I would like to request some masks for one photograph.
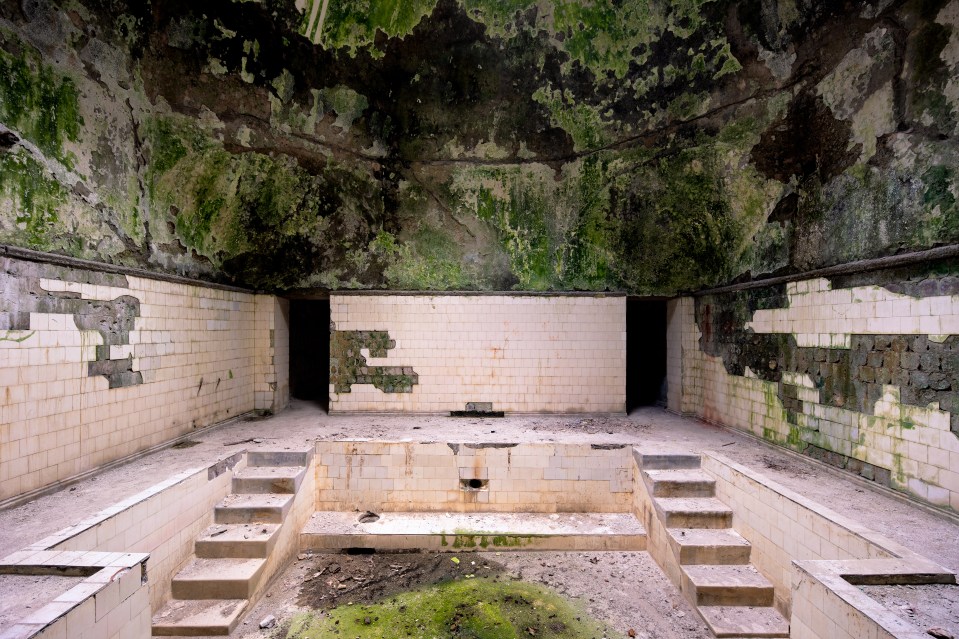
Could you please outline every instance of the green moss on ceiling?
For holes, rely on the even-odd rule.
[[[500,167],[475,167],[458,171],[453,178],[449,190],[461,216],[472,216],[490,228],[509,260],[510,272],[515,279],[515,288],[522,290],[548,290],[558,288],[590,290],[602,290],[614,286],[610,265],[609,191],[603,178],[607,168],[605,159],[592,157],[566,165],[561,176],[554,176],[552,169],[543,165],[519,165]]]
[[[684,0],[676,2],[645,0],[634,2],[561,0],[542,6],[528,0],[509,0],[505,2],[494,0],[464,0],[463,4],[468,14],[484,23],[492,35],[502,38],[512,37],[521,29],[546,31],[554,43],[568,55],[567,72],[576,63],[594,73],[597,78],[614,77],[619,80],[627,79],[632,65],[644,65],[653,54],[653,44],[667,32],[681,39],[689,39],[704,23],[704,5],[719,4],[713,0]],[[524,14],[533,11],[532,21],[527,21]],[[732,58],[728,50],[724,54],[725,59]]]
[[[76,86],[72,80],[45,63],[41,54],[14,35],[5,30],[0,32],[0,99],[0,120],[4,125],[35,144],[49,157],[70,163],[70,153],[64,148],[65,142],[78,140],[83,122],[81,117]]]
[[[959,181],[955,166],[933,165],[921,175],[925,186],[922,196],[922,202],[931,219],[929,223],[921,226],[932,231],[932,236],[937,239],[944,238],[953,241],[959,241],[959,207],[956,202],[959,197]]]
[[[423,18],[431,13],[436,4],[436,0],[360,0],[345,2],[333,0],[310,0],[304,12],[303,34],[326,47],[336,49],[345,47],[353,57],[359,48],[367,47],[375,42],[378,33],[388,37],[401,37],[409,33]],[[319,20],[325,3],[326,11],[322,25]]]
[[[28,246],[29,248],[45,250],[53,247],[52,233],[59,218],[61,207],[67,202],[67,194],[61,185],[50,177],[44,167],[26,153],[0,153],[0,192],[11,210],[4,212],[11,217],[14,224],[7,230],[0,231],[0,241]]]
[[[242,271],[245,281],[263,288],[287,288],[303,282],[332,287],[366,287],[377,283],[381,267],[372,243],[382,229],[382,195],[379,184],[367,173],[331,158],[322,158],[322,167],[307,171],[292,156],[254,152],[232,153],[212,134],[185,117],[155,118],[147,129],[152,152],[148,172],[153,211],[171,221],[175,241],[211,261],[218,268]],[[322,263],[331,262],[339,267],[320,273]]]
[[[74,167],[83,184],[53,171],[54,163],[2,149],[4,237],[14,243],[266,288],[383,288],[427,290],[624,290],[639,294],[672,294],[758,274],[802,269],[959,241],[955,104],[959,41],[955,33],[955,1],[874,3],[784,2],[560,0],[451,0],[338,2],[279,0],[208,5],[201,15],[172,0],[156,0],[148,13],[138,4],[71,1],[69,10],[0,11],[12,30],[0,33],[0,122],[34,143],[46,159]]]
[[[551,123],[566,132],[572,138],[574,151],[581,151],[599,148],[609,143],[612,138],[607,131],[607,127],[596,107],[582,103],[577,104],[571,91],[550,90],[541,88],[532,95],[533,99],[542,104],[549,110]]]
[[[630,290],[650,292],[662,287],[672,290],[691,290],[720,282],[729,277],[734,258],[734,247],[739,243],[742,225],[730,207],[712,149],[699,147],[684,150],[675,156],[660,159],[636,168],[630,179],[639,186],[619,210],[623,225],[617,237],[622,276]]]

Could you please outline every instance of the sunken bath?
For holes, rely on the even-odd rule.
[[[367,441],[320,441],[299,450],[252,450],[233,454],[208,467],[187,471],[2,560],[0,572],[10,574],[82,574],[90,577],[10,628],[14,636],[113,636],[117,627],[122,637],[221,635],[244,636],[244,625],[258,622],[263,602],[282,603],[264,595],[281,582],[312,579],[333,553],[427,552],[464,567],[462,579],[492,562],[507,564],[520,574],[534,574],[564,551],[581,574],[609,588],[609,576],[628,566],[660,592],[685,598],[692,634],[700,616],[716,636],[834,637],[868,628],[878,636],[909,636],[907,624],[858,590],[858,583],[954,583],[954,573],[716,453],[693,454],[629,444],[387,442]],[[816,628],[827,607],[832,626]],[[73,635],[69,629],[88,628],[90,635]]]
[[[301,547],[318,550],[351,547],[402,550],[413,549],[458,550],[495,548],[573,550],[645,550],[645,532],[633,514],[633,489],[634,467],[631,448],[624,445],[429,443],[393,442],[333,442],[317,444],[317,510],[299,538]],[[378,512],[379,520],[366,523],[358,521],[357,513]]]

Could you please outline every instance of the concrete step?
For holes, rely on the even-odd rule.
[[[197,539],[195,543],[195,555],[200,558],[267,558],[276,542],[281,525],[273,523],[248,523],[246,524],[215,524],[207,528]]]
[[[696,528],[717,529],[730,528],[732,524],[732,511],[725,504],[714,498],[655,498],[653,502],[662,515],[662,521],[667,528]]]
[[[214,522],[219,524],[266,523],[281,523],[290,509],[293,501],[293,494],[230,494],[215,507]]]
[[[701,464],[701,459],[699,455],[684,453],[666,454],[660,453],[649,454],[639,452],[635,455],[643,471],[650,470],[699,469]]]
[[[299,550],[341,550],[345,548],[366,548],[385,551],[425,550],[439,552],[458,552],[505,550],[572,550],[589,551],[612,550],[644,550],[646,546],[646,532],[639,520],[631,513],[505,513],[485,512],[463,513],[431,512],[382,512],[375,521],[361,522],[357,512],[322,511],[314,513],[299,535]]]
[[[249,466],[234,476],[232,485],[233,493],[243,494],[296,493],[306,474],[306,468],[301,466]]]
[[[198,600],[203,599],[249,599],[256,589],[266,563],[265,559],[210,559],[198,558],[189,564],[176,575],[172,582],[172,596],[176,599]]]
[[[698,469],[677,469],[675,470],[648,470],[644,472],[651,487],[652,497],[712,497],[715,493],[715,480],[703,471]]]
[[[717,606],[703,606],[698,609],[710,629],[717,638],[738,637],[763,638],[772,638],[789,637],[789,623],[778,611],[771,607]]]
[[[248,601],[244,599],[227,600],[217,599],[215,600],[174,600],[169,602],[152,618],[152,636],[178,636],[185,637],[208,636],[227,636],[235,629],[248,606]]]
[[[695,529],[681,528],[679,529],[668,529],[669,541],[675,555],[683,565],[696,564],[723,564],[732,565],[749,563],[751,550],[749,542],[732,529]]]
[[[697,606],[769,606],[773,604],[774,592],[773,585],[751,565],[688,565],[682,567],[683,590],[688,593]]]
[[[277,466],[282,467],[297,466],[308,467],[313,452],[313,448],[302,451],[250,451],[247,455],[247,463],[248,467],[257,466]]]

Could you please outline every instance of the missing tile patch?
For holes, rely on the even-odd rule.
[[[410,366],[369,366],[363,351],[367,351],[370,357],[383,358],[388,357],[388,351],[395,348],[396,344],[387,331],[347,331],[335,330],[335,324],[331,321],[330,362],[330,378],[336,393],[349,393],[353,384],[371,384],[376,388],[386,393],[411,393],[414,385],[418,384],[418,375]]]

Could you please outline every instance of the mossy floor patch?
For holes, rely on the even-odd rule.
[[[323,639],[332,638],[395,639],[418,638],[513,639],[534,637],[556,639],[567,638],[586,639],[613,636],[607,627],[579,611],[569,602],[549,589],[528,583],[493,578],[464,576],[459,578],[396,594],[381,601],[367,604],[343,605],[318,613],[307,613],[294,618],[286,639]]]

